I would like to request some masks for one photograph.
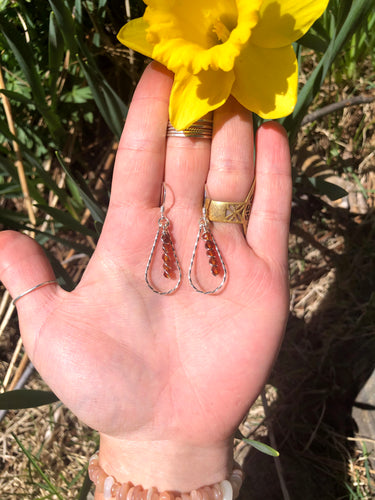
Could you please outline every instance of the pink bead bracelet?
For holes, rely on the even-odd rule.
[[[95,485],[98,493],[102,493],[105,500],[109,500],[114,497],[117,500],[235,500],[238,496],[243,480],[243,473],[238,464],[233,470],[228,480],[224,480],[218,483],[211,485],[202,487],[187,493],[174,493],[167,491],[160,492],[154,487],[145,490],[141,485],[134,486],[131,482],[120,483],[113,477],[106,474],[104,470],[100,467],[98,453],[91,457],[88,470],[90,479]]]

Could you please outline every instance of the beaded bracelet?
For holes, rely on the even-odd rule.
[[[243,479],[243,473],[237,464],[233,470],[228,480],[224,480],[218,483],[196,489],[186,493],[173,493],[169,491],[160,492],[154,487],[145,490],[141,485],[134,486],[131,482],[120,483],[113,477],[106,474],[104,470],[100,467],[98,454],[94,454],[89,461],[88,473],[91,480],[95,485],[98,493],[102,493],[105,500],[109,500],[114,497],[117,500],[235,500],[239,494]]]

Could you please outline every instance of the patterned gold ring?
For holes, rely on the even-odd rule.
[[[213,200],[207,197],[205,199],[205,207],[207,218],[212,222],[217,222],[241,224],[243,227],[244,234],[246,235],[255,189],[255,177],[252,184],[252,185],[244,202],[225,202]]]

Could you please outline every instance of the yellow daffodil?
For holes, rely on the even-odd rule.
[[[298,70],[296,57],[291,44],[303,35],[326,8],[329,0],[144,0],[147,6],[143,17],[131,21],[120,30],[118,38],[123,44],[163,64],[175,74],[170,101],[170,119],[175,128],[184,129],[206,114],[222,105],[231,94],[244,106],[264,118],[278,118],[288,115],[293,111],[297,97]]]

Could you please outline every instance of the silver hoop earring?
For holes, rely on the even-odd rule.
[[[199,228],[190,263],[188,275],[189,282],[192,288],[197,292],[204,294],[216,294],[224,285],[227,278],[227,270],[222,256],[218,246],[210,228],[210,223],[207,217],[205,206],[203,203],[202,216],[199,222]],[[194,270],[196,262],[198,247],[203,243],[211,273],[216,278],[222,278],[220,283],[213,290],[205,290],[198,283],[199,281]]]
[[[160,211],[160,217],[158,221],[158,228],[146,267],[145,274],[145,280],[148,287],[154,292],[160,295],[169,295],[176,291],[180,285],[182,277],[181,267],[178,260],[169,228],[170,222],[165,213],[165,208],[166,188],[163,182],[162,191],[162,197]],[[166,290],[161,290],[152,282],[151,273],[152,264],[155,257],[156,250],[161,244],[161,264],[162,276],[166,279],[176,281],[175,286]]]

